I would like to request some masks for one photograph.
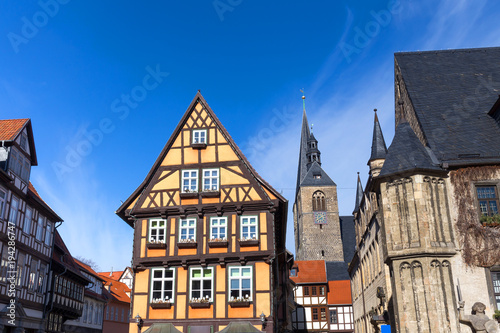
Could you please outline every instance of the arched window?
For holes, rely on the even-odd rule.
[[[326,206],[325,197],[324,193],[320,191],[315,191],[312,197],[312,205],[313,211],[326,211]]]

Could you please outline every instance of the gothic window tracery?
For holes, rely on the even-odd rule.
[[[313,193],[312,199],[312,203],[313,211],[326,211],[326,205],[325,194],[321,191],[317,191]]]

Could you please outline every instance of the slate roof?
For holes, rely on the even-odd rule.
[[[316,160],[311,166],[309,170],[301,181],[300,186],[337,186],[334,182],[320,166]],[[319,179],[314,177],[320,175]]]
[[[347,264],[350,263],[354,255],[356,242],[355,237],[354,217],[351,215],[349,216],[340,216],[339,219],[340,220],[341,236],[343,246],[344,260]]]
[[[422,52],[395,53],[395,66],[399,66],[407,90],[422,130],[430,148],[441,162],[448,161],[451,165],[476,164],[480,161],[500,163],[500,126],[488,113],[497,100],[500,92],[500,47]]]
[[[73,258],[70,252],[66,246],[62,238],[57,229],[56,229],[54,233],[54,246],[55,248],[52,254],[52,260],[63,267],[64,267],[74,275],[78,276],[82,280],[90,282],[80,271],[80,267],[79,267],[75,258]]]
[[[342,261],[326,261],[327,281],[331,281],[350,280],[350,277],[348,273],[348,262]]]
[[[387,156],[379,176],[380,177],[391,175],[412,170],[432,170],[437,171],[442,169],[438,166],[438,162],[435,158],[431,158],[432,153],[430,149],[424,147],[410,126],[408,122],[405,121],[400,123],[396,129],[392,143],[389,148]]]
[[[298,192],[302,181],[305,177],[307,173],[307,150],[308,144],[307,144],[310,134],[307,116],[305,107],[303,111],[302,123],[300,143],[299,150],[299,156],[298,169],[296,189],[296,196]]]
[[[371,155],[368,163],[373,160],[378,159],[384,159],[387,153],[387,149],[383,135],[378,118],[377,114],[375,111],[374,123],[373,136],[372,140]]]

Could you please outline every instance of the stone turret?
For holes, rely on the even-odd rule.
[[[377,109],[374,109],[375,114],[374,121],[373,137],[372,141],[371,154],[368,164],[370,168],[370,172],[371,177],[376,177],[379,175],[385,160],[387,153],[387,149],[378,118],[377,113]]]

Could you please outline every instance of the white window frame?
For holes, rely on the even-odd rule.
[[[8,191],[2,187],[0,187],[0,219],[4,217],[4,213],[6,206],[7,200]],[[3,196],[2,194],[3,192]]]
[[[228,269],[228,300],[233,301],[239,297],[244,298],[246,294],[243,294],[243,289],[242,284],[243,280],[247,280],[248,277],[242,275],[243,270],[250,270],[250,283],[249,296],[248,300],[251,301],[254,299],[252,297],[253,293],[253,266],[229,266]],[[238,294],[241,295],[236,297],[232,295],[231,296],[233,289],[231,284],[233,280],[239,280]],[[232,271],[237,271],[239,272],[237,276],[232,276]],[[235,297],[234,299],[231,297]]]
[[[207,136],[207,130],[205,129],[201,130],[193,130],[192,133],[192,144],[206,144],[208,143]]]
[[[149,222],[149,237],[148,241],[152,243],[166,243],[166,234],[167,220],[163,219],[150,219]],[[163,240],[160,240],[161,237],[160,232],[163,231]],[[157,223],[157,225],[153,227],[153,223]],[[156,233],[156,235],[153,235],[154,230]],[[160,223],[163,223],[163,226],[160,226]]]
[[[193,283],[195,281],[200,281],[200,287],[199,291],[201,296],[195,298],[205,298],[203,295],[205,291],[210,290],[209,302],[213,302],[214,296],[214,267],[208,267],[205,268],[201,267],[191,267],[189,270],[189,292],[190,300],[194,300],[193,293],[194,292]],[[193,278],[193,272],[201,269],[202,277]],[[211,289],[204,288],[203,282],[208,280],[212,281],[211,282]],[[211,277],[204,277],[204,273],[208,270],[212,271],[211,272]]]
[[[218,168],[213,168],[209,169],[202,169],[202,187],[203,191],[217,191],[219,190],[219,186],[220,180],[219,182],[220,177],[220,173]],[[205,183],[206,180],[210,181],[209,182],[208,189]],[[216,180],[216,184],[214,185],[212,180]],[[205,175],[205,172],[209,172],[208,176]],[[214,177],[213,172],[217,172],[215,176]]]
[[[40,241],[40,243],[43,239],[44,221],[45,217],[43,215],[39,214],[37,221],[37,229],[35,235],[36,240]]]
[[[9,222],[11,222],[17,225],[17,221],[19,216],[19,206],[20,200],[16,198],[16,197],[12,195],[10,204],[9,215]],[[15,201],[15,206],[14,204]],[[13,217],[14,214],[14,219]]]
[[[210,240],[217,239],[226,239],[227,241],[227,217],[211,217],[210,220]],[[221,228],[225,229],[223,236],[221,232]]]
[[[188,239],[193,239],[191,240],[196,241],[196,229],[197,219],[195,218],[187,218],[183,219],[179,219],[179,241]],[[190,229],[194,229],[193,233],[192,238],[189,237],[189,231]],[[186,236],[187,237],[183,238],[182,230],[186,230]],[[183,226],[183,222],[187,222],[187,225]]]
[[[241,216],[240,219],[240,240],[247,240],[258,239],[259,233],[258,226],[259,220],[257,215],[250,215],[246,216]],[[255,225],[255,232],[250,232],[250,228]],[[255,233],[255,238],[254,238],[250,236],[254,233]],[[251,222],[252,219],[255,219],[255,223]],[[244,234],[248,234],[248,237],[244,237]],[[246,229],[244,228],[249,228],[248,231],[243,231]]]
[[[24,219],[23,231],[29,235],[31,230],[31,226],[33,217],[33,210],[30,206],[26,206],[26,209]],[[30,212],[29,214],[27,213]]]
[[[183,169],[185,170],[181,170],[181,193],[189,193],[198,192],[199,174],[199,170],[195,169]],[[187,179],[189,184],[185,186],[183,182]],[[195,184],[194,189],[192,187],[192,180],[195,180]],[[192,172],[196,173],[193,177]],[[186,177],[185,173],[189,173]]]
[[[52,232],[52,228],[51,224],[47,219],[47,222],[45,228],[45,234],[44,243],[48,246],[50,246]]]
[[[162,267],[158,268],[151,268],[151,279],[150,300],[151,304],[155,299],[159,299],[166,300],[165,292],[171,292],[171,297],[168,298],[172,304],[174,303],[176,286],[175,283],[175,275],[176,273],[175,268],[164,268]],[[164,289],[164,282],[171,281],[172,283],[172,289],[168,290]],[[154,290],[154,282],[161,282],[161,288],[158,290]],[[166,270],[172,272],[172,277],[165,277]],[[154,292],[160,292],[160,298],[156,297],[157,298],[153,297]],[[161,277],[154,278],[157,271],[161,272]]]

